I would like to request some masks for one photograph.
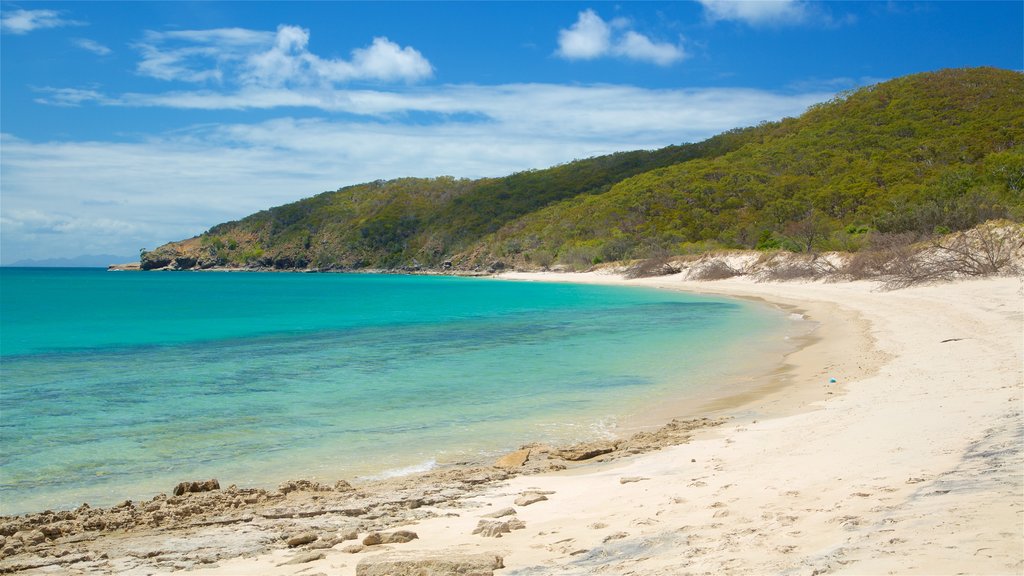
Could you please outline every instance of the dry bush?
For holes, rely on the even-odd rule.
[[[959,276],[987,276],[1003,274],[1016,274],[1021,272],[1020,266],[1015,257],[1017,252],[1024,249],[1024,227],[1005,221],[993,221],[981,225],[962,233],[953,234],[934,240],[931,244],[931,248],[940,264],[948,273]]]
[[[833,277],[839,273],[839,269],[829,260],[817,254],[806,255],[788,254],[779,254],[774,257],[766,259],[758,268],[755,278],[758,282],[804,280],[814,280]]]
[[[927,242],[900,249],[889,254],[889,260],[883,262],[878,278],[882,280],[884,289],[891,290],[916,285],[948,281],[959,278],[1021,273],[1020,257],[1024,247],[1024,227],[1007,221],[992,221],[969,230],[931,239]]]
[[[720,280],[743,275],[743,272],[732,266],[724,260],[719,258],[711,258],[699,262],[692,267],[687,276],[687,280],[709,281]]]
[[[852,280],[875,279],[911,266],[915,251],[914,243],[917,239],[917,235],[913,233],[902,233],[894,234],[874,233],[868,239],[867,246],[852,256],[840,273],[843,278]]]
[[[670,275],[679,273],[681,268],[669,253],[661,253],[646,259],[640,260],[625,270],[625,277],[631,279]]]

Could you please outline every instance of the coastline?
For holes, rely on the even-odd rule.
[[[869,284],[758,284],[742,279],[697,283],[666,277],[627,281],[610,275],[527,275],[541,280],[616,283],[754,298],[799,308],[821,323],[812,343],[789,355],[784,378],[771,378],[747,397],[719,399],[720,408],[738,416],[709,433],[689,430],[673,439],[694,437],[693,441],[625,457],[600,457],[563,471],[531,454],[532,475],[495,468],[468,471],[473,490],[361,521],[366,530],[404,526],[417,532],[418,540],[349,554],[340,545],[322,548],[323,557],[299,565],[278,565],[293,558],[294,551],[278,540],[206,557],[212,561],[185,562],[199,539],[239,540],[269,518],[259,514],[240,521],[180,526],[177,531],[148,533],[149,543],[173,538],[184,552],[172,562],[160,556],[116,558],[117,543],[140,541],[129,533],[107,534],[54,546],[66,554],[96,554],[66,564],[71,573],[158,572],[202,567],[205,574],[291,574],[306,569],[353,575],[360,560],[397,553],[495,553],[504,557],[504,574],[589,574],[597,570],[657,574],[693,572],[775,573],[824,571],[858,573],[1020,573],[1024,568],[1022,553],[1021,403],[1021,279],[1003,278],[879,293]],[[304,526],[337,531],[359,519],[324,505],[332,499],[325,491],[297,490],[275,499],[276,504],[320,510]],[[496,540],[471,534],[484,514],[510,505],[517,496],[529,491],[547,493],[545,500],[515,509],[525,527]],[[418,481],[408,477],[378,486],[403,508],[410,500],[395,495]],[[459,472],[441,471],[430,478],[435,481]],[[823,386],[833,376],[840,386]],[[304,525],[293,516],[289,525]]]

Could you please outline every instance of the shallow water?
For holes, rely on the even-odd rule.
[[[735,361],[738,351],[780,347],[790,320],[785,313],[749,303],[656,290],[419,276],[246,273],[116,273],[84,269],[0,269],[0,510],[3,514],[143,498],[168,490],[180,480],[216,477],[224,484],[271,485],[288,478],[336,479],[404,473],[446,463],[487,458],[530,441],[567,442],[613,431],[616,422],[653,404],[728,383],[744,365]]]

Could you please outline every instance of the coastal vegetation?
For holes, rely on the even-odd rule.
[[[141,253],[141,268],[197,269],[222,267],[335,270],[388,269],[477,270],[560,266],[581,270],[603,262],[659,258],[728,249],[814,253],[833,250],[854,252],[899,235],[908,245],[936,235],[967,230],[992,219],[1024,220],[1024,74],[992,67],[919,73],[844,93],[793,118],[732,130],[698,143],[596,157],[503,177],[472,180],[449,177],[379,181],[339,189],[221,224],[199,236]]]

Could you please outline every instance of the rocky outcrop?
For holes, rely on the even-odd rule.
[[[172,492],[174,496],[180,496],[186,493],[191,493],[206,492],[220,489],[220,485],[217,479],[209,479],[211,480],[201,481],[181,482],[174,488]]]
[[[517,468],[523,466],[528,460],[531,452],[531,448],[525,448],[506,455],[495,462],[494,466],[500,468]]]
[[[505,521],[480,520],[477,526],[471,534],[487,537],[492,537],[499,538],[504,534],[509,533],[513,530],[525,529],[526,523],[516,518]]]
[[[594,442],[574,446],[560,451],[559,455],[562,459],[572,461],[579,461],[592,459],[598,456],[613,452],[617,447],[617,443],[607,442]]]
[[[433,555],[411,554],[398,555],[389,554],[362,559],[356,566],[356,576],[494,576],[494,570],[504,568],[503,557],[492,554],[463,555],[455,554]]]

